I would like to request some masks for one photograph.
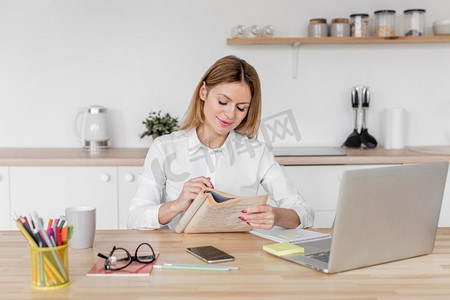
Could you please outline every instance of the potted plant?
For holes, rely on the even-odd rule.
[[[169,113],[163,114],[160,110],[158,113],[154,112],[150,112],[148,116],[142,123],[145,125],[146,129],[140,136],[141,139],[146,136],[150,136],[154,139],[159,136],[172,133],[174,131],[178,128],[178,118],[172,117]]]

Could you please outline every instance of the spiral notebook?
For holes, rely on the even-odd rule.
[[[303,242],[319,240],[331,238],[331,235],[304,229],[299,228],[293,229],[285,229],[281,227],[275,226],[271,230],[256,229],[252,229],[249,233],[268,239],[278,242],[289,242],[294,244]]]

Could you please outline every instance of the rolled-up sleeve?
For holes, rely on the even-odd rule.
[[[146,157],[142,174],[139,176],[135,195],[129,207],[128,224],[128,228],[133,229],[158,229],[162,226],[159,222],[158,217],[159,208],[163,203],[163,196],[166,179],[163,170],[164,155],[162,153],[158,139],[156,139],[150,148]]]
[[[291,181],[286,176],[282,168],[275,159],[273,153],[269,151],[267,146],[261,159],[259,171],[262,179],[261,184],[266,191],[270,195],[271,199],[277,207],[287,208],[295,210],[299,217],[301,223],[299,227],[305,228],[314,226],[314,212],[306,202],[303,197]]]

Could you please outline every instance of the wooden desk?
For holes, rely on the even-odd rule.
[[[327,275],[275,257],[262,251],[263,245],[273,242],[247,233],[223,234],[177,234],[165,231],[97,231],[94,248],[81,250],[70,249],[70,286],[61,290],[46,292],[36,291],[31,288],[29,260],[29,251],[24,239],[18,231],[0,231],[0,299],[174,299],[339,299],[450,299],[450,228],[439,228],[435,248],[432,254],[415,258],[332,275]],[[190,246],[213,245],[235,256],[237,260],[225,264],[241,267],[238,271],[223,272],[155,269],[149,277],[85,277],[86,273],[97,259],[96,254],[101,251],[109,251],[113,245],[124,247],[132,251],[140,242],[149,242],[161,255],[157,263],[167,262],[201,264],[200,260],[185,252],[185,248]]]

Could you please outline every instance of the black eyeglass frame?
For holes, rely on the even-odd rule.
[[[155,261],[155,253],[152,247],[149,243],[142,243],[136,248],[135,253],[133,257],[129,252],[129,251],[124,248],[113,246],[113,247],[109,255],[107,256],[101,253],[98,253],[98,256],[105,259],[105,263],[104,266],[105,270],[112,271],[122,270],[123,269],[129,266],[132,262],[136,261],[143,264],[149,264]],[[116,261],[124,261],[128,260],[127,264],[121,267],[117,268],[111,267],[110,262],[112,261],[111,258],[116,250],[123,250],[127,255],[127,257],[123,258],[116,259]],[[150,255],[138,256],[138,252],[140,247],[144,245],[148,245],[152,252],[152,255]],[[151,260],[142,261],[141,259],[145,259],[149,259]]]

